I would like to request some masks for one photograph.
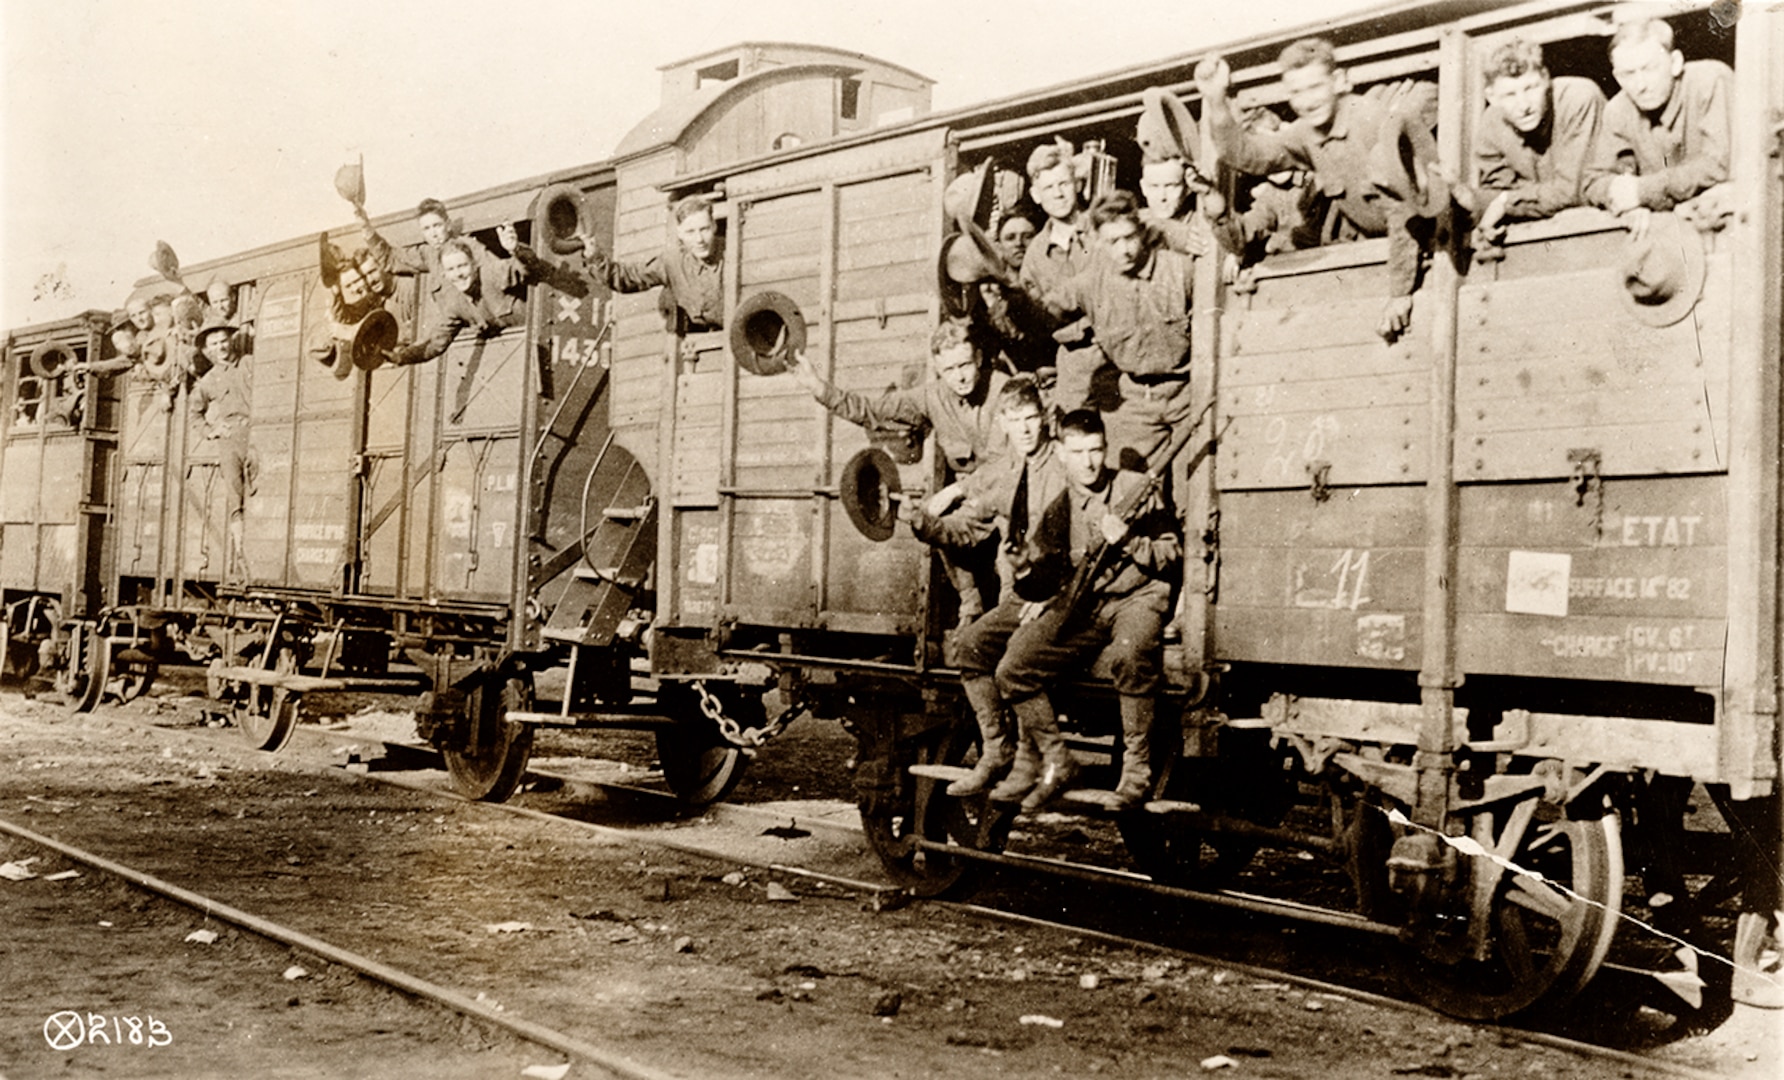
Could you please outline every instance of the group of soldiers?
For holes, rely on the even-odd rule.
[[[1119,699],[1123,741],[1119,782],[1106,804],[1129,810],[1151,789],[1150,732],[1184,543],[1168,482],[1158,482],[1196,415],[1190,387],[1190,316],[1196,259],[1221,257],[1241,268],[1272,252],[1386,235],[1389,294],[1377,329],[1389,341],[1408,330],[1422,259],[1441,213],[1471,218],[1477,247],[1501,242],[1508,222],[1548,217],[1571,206],[1596,205],[1620,216],[1639,245],[1658,211],[1708,232],[1727,221],[1731,68],[1716,60],[1685,60],[1665,20],[1624,21],[1608,42],[1619,93],[1608,102],[1593,81],[1549,74],[1540,45],[1515,38],[1493,47],[1485,62],[1486,105],[1475,146],[1477,182],[1457,182],[1435,157],[1436,86],[1412,81],[1354,94],[1328,40],[1293,42],[1279,57],[1289,121],[1266,109],[1235,110],[1227,62],[1215,56],[1199,64],[1195,76],[1218,167],[1203,173],[1196,124],[1175,96],[1149,91],[1138,129],[1142,199],[1099,182],[1098,152],[1051,141],[1030,153],[1023,177],[987,164],[951,184],[945,204],[958,230],[945,241],[937,274],[946,318],[931,338],[931,379],[875,396],[835,388],[797,354],[787,364],[795,379],[832,413],[866,427],[933,431],[938,454],[956,480],[930,498],[905,500],[898,514],[938,552],[960,597],[960,623],[949,646],[982,736],[978,765],[947,791],[1040,808],[1071,784],[1076,775],[1048,691],[1102,654]],[[1076,570],[1077,588],[1040,569],[1053,561]]]

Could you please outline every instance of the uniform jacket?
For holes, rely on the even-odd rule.
[[[907,425],[918,430],[933,430],[938,450],[956,474],[972,473],[983,461],[1007,451],[1007,438],[994,415],[997,397],[1007,376],[994,370],[969,397],[963,399],[931,375],[916,387],[895,389],[874,397],[829,385],[818,399],[830,412],[860,426]]]
[[[1665,211],[1728,179],[1731,141],[1732,69],[1718,60],[1687,61],[1671,97],[1657,117],[1642,113],[1625,93],[1620,92],[1605,106],[1598,146],[1587,164],[1585,196],[1593,204],[1606,205],[1611,179],[1628,170],[1622,161],[1633,162],[1641,206]]]
[[[1091,586],[1103,598],[1120,598],[1150,586],[1170,589],[1173,570],[1181,563],[1183,549],[1179,526],[1165,499],[1156,493],[1148,497],[1143,511],[1133,520],[1128,534]],[[1106,482],[1096,492],[1068,488],[1049,510],[1047,528],[1059,537],[1061,516],[1067,517],[1071,562],[1075,568],[1102,542],[1101,520],[1148,483],[1145,475],[1125,470],[1109,470]]]
[[[610,287],[622,293],[638,292],[661,286],[667,287],[694,330],[711,331],[724,327],[723,256],[722,241],[716,241],[711,260],[699,260],[677,242],[672,242],[671,249],[642,263],[611,262],[608,267],[607,280]]]
[[[490,336],[505,328],[522,325],[527,320],[523,289],[534,275],[523,267],[533,262],[532,251],[521,244],[513,259],[488,261],[479,265],[478,292],[474,297],[454,287],[439,290],[436,295],[437,321],[428,338],[397,350],[393,357],[395,363],[404,364],[430,360],[442,355],[462,330],[470,329],[478,336]]]
[[[203,417],[207,438],[218,438],[246,432],[251,413],[251,374],[243,360],[236,359],[226,363],[214,365],[196,381],[189,395],[189,409]]]
[[[1552,80],[1548,113],[1540,127],[1527,136],[1517,130],[1496,104],[1484,110],[1476,137],[1475,156],[1482,188],[1506,192],[1506,217],[1523,220],[1545,218],[1582,203],[1586,165],[1600,128],[1605,99],[1595,83],[1581,77],[1560,77]]]
[[[1193,289],[1193,258],[1156,245],[1144,255],[1132,274],[1122,273],[1106,259],[1095,259],[1087,269],[1061,284],[1050,301],[1066,312],[1080,312],[1088,317],[1100,347],[1116,367],[1127,374],[1145,377],[1187,374],[1190,361],[1190,307]]]

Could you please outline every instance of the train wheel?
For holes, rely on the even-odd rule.
[[[58,679],[57,688],[64,692],[69,710],[79,713],[90,712],[100,701],[109,673],[109,652],[107,640],[100,635],[97,628],[84,624],[76,624],[71,629],[68,664]]]
[[[1007,829],[1012,816],[995,811],[983,795],[963,799],[946,796],[944,781],[910,775],[906,768],[912,764],[960,765],[973,741],[973,733],[957,724],[910,742],[892,757],[898,772],[896,792],[861,801],[859,810],[866,840],[894,882],[918,896],[933,897],[966,892],[970,887],[973,862],[921,847],[918,839],[983,849],[999,847],[998,836]]]
[[[1433,910],[1420,916],[1408,949],[1400,954],[1401,979],[1424,1001],[1449,1014],[1474,1020],[1496,1020],[1565,1004],[1597,972],[1609,948],[1621,908],[1624,871],[1619,818],[1614,814],[1572,819],[1564,807],[1534,797],[1502,809],[1482,811],[1471,819],[1468,835],[1491,856],[1462,854],[1455,879]],[[1509,861],[1524,872],[1507,868],[1498,859]]]
[[[524,776],[533,743],[534,730],[531,725],[504,720],[506,712],[530,710],[533,700],[532,682],[529,676],[511,676],[501,681],[499,689],[492,683],[473,688],[465,705],[478,719],[475,745],[445,746],[442,750],[455,790],[467,798],[491,802],[503,802],[511,796]]]
[[[145,695],[158,674],[158,663],[139,648],[133,647],[121,649],[111,657],[109,688],[123,702],[130,702]]]
[[[679,686],[672,690],[666,687],[663,704],[675,723],[656,729],[655,737],[658,759],[666,782],[678,799],[692,806],[706,806],[726,798],[741,780],[749,760],[743,749],[724,740],[715,723],[703,715],[691,691]],[[725,694],[725,703],[729,708],[738,704]]]
[[[246,703],[237,707],[236,720],[252,748],[275,753],[287,744],[296,725],[300,711],[301,697],[281,687],[255,685],[250,689]],[[279,674],[295,674],[298,665],[295,654],[290,648],[279,650],[274,669]]]

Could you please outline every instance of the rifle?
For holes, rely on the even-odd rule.
[[[1211,413],[1214,403],[1212,398],[1202,409],[1184,434],[1170,445],[1167,451],[1155,460],[1144,475],[1146,481],[1112,512],[1130,526],[1165,482],[1172,462],[1189,444]],[[1072,578],[1062,593],[1064,619],[1069,620],[1078,613],[1093,583],[1104,568],[1111,555],[1112,544],[1100,539],[1074,571]],[[1192,475],[1206,457],[1212,453],[1231,418],[1226,425],[1199,448],[1187,467],[1188,474]]]

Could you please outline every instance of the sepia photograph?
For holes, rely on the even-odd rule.
[[[1771,0],[1251,0],[1244,4],[682,2],[0,1],[0,1080],[95,1076],[618,1080],[915,1080],[934,1077],[1774,1078],[1784,1065],[1784,3]]]

